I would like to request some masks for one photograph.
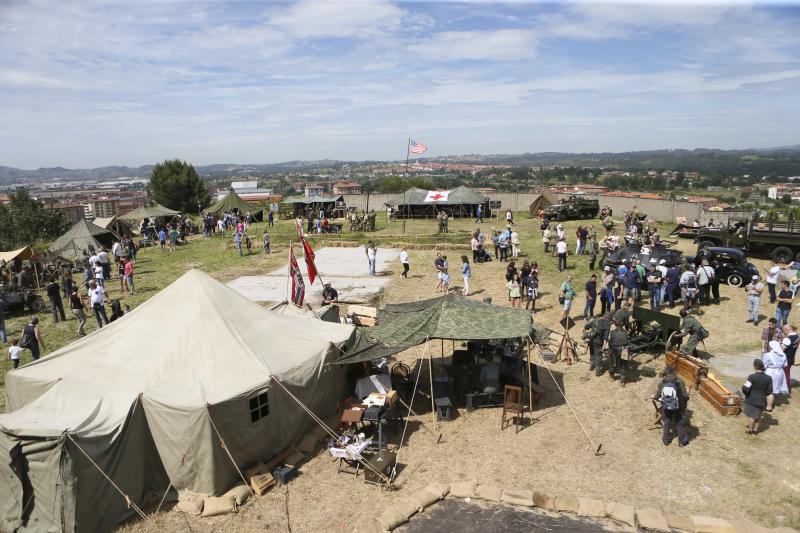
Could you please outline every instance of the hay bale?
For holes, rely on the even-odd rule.
[[[694,526],[693,522],[691,518],[687,516],[668,513],[665,513],[664,515],[670,528],[682,531],[694,532]]]
[[[579,509],[579,502],[577,498],[566,496],[557,496],[555,503],[555,510],[561,512],[567,512],[577,514]]]
[[[546,494],[542,493],[534,492],[533,496],[533,500],[534,506],[545,509],[551,510],[555,510],[556,501],[556,497]]]
[[[505,489],[502,493],[502,502],[517,506],[532,507],[534,504],[534,496],[532,491],[527,489]]]
[[[636,516],[640,526],[645,529],[667,533],[669,533],[670,529],[666,519],[660,511],[656,509],[646,508],[644,509],[636,509]]]
[[[401,511],[394,506],[390,506],[380,515],[375,520],[383,529],[383,531],[391,531],[408,521],[407,519]]]
[[[498,487],[491,485],[478,485],[477,489],[475,493],[475,497],[487,501],[496,502],[500,502],[502,497],[502,490]]]
[[[582,516],[593,517],[606,517],[605,503],[599,500],[579,497],[578,500],[578,514]]]
[[[458,482],[451,485],[449,495],[456,498],[474,498],[477,486],[477,481],[464,481],[462,482]]]
[[[606,502],[606,515],[614,520],[623,523],[632,527],[636,527],[636,514],[634,508],[629,505],[622,504],[615,502]]]
[[[417,508],[419,512],[423,511],[428,507],[439,501],[440,498],[435,494],[426,490],[415,492],[415,493],[411,495],[409,499],[416,503],[418,507]]]
[[[436,495],[438,499],[442,499],[447,496],[450,491],[450,485],[435,482],[426,486],[424,490]]]
[[[692,516],[691,519],[695,533],[737,533],[729,521],[723,519],[703,516]]]

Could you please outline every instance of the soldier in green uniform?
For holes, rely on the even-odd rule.
[[[697,345],[708,337],[708,332],[694,316],[690,316],[686,309],[680,309],[680,316],[682,317],[681,330],[678,334],[682,339],[688,336],[684,346],[682,346],[681,351],[689,355],[695,355]]]
[[[604,348],[607,344],[611,328],[611,312],[609,311],[604,315],[595,319],[587,324],[588,333],[587,338],[590,350],[590,371],[594,370],[597,376],[602,375],[603,363],[603,354]]]
[[[612,379],[616,379],[617,374],[623,382],[625,377],[626,366],[623,361],[623,353],[628,347],[629,336],[627,332],[619,321],[616,321],[614,330],[610,333],[608,341],[610,355],[609,374]]]

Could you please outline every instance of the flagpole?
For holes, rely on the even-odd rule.
[[[409,137],[408,139],[406,163],[404,171],[402,186],[403,186],[403,207],[407,209],[406,202],[406,180],[409,162],[410,154],[410,144],[411,138]],[[402,223],[402,234],[405,234],[406,226],[406,216],[404,216]]]
[[[288,258],[289,256],[288,264],[287,287],[287,302],[293,302],[291,291],[292,270],[291,263],[291,258],[293,254],[292,246],[292,242],[290,239],[289,244],[289,251]]]

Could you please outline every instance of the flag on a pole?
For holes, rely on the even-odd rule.
[[[296,228],[303,247],[303,251],[304,257],[307,267],[308,276],[309,280],[309,284],[313,284],[318,274],[315,264],[315,255],[310,245],[304,236],[301,224],[300,224],[299,220],[296,220]]]
[[[427,151],[428,147],[422,143],[412,139],[411,138],[408,151],[415,154],[421,154]]]
[[[290,251],[289,274],[291,281],[291,294],[290,296],[293,303],[298,306],[302,307],[304,299],[305,287],[301,272],[293,253],[293,246],[290,245]]]

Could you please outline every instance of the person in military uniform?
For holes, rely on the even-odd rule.
[[[612,379],[616,379],[617,375],[624,382],[627,362],[623,360],[623,355],[628,346],[629,337],[621,322],[616,321],[614,330],[609,334],[608,343],[610,353],[609,370],[609,374]]]
[[[701,342],[709,335],[696,317],[689,315],[686,309],[680,309],[680,316],[682,317],[681,330],[677,335],[682,338],[688,337],[684,345],[682,346],[681,351],[689,355],[695,355],[697,345]]]
[[[587,332],[585,337],[590,351],[590,371],[594,370],[597,376],[601,375],[603,366],[603,351],[608,341],[611,328],[611,311],[587,323],[585,327]]]

